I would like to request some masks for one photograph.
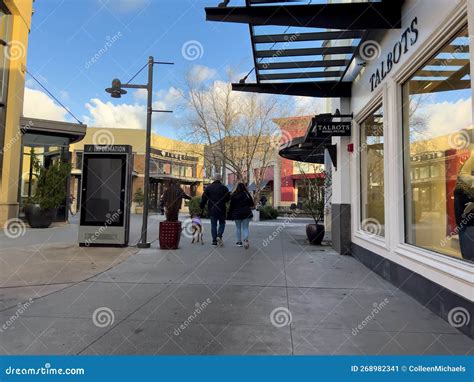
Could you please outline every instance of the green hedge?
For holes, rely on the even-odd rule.
[[[277,219],[278,215],[278,210],[277,210],[271,206],[267,206],[269,205],[262,207],[260,210],[260,219],[263,220],[272,220]]]
[[[189,200],[188,209],[189,207],[189,212],[191,216],[200,214],[201,210],[199,206],[201,199],[200,197],[196,196]],[[208,216],[208,211],[207,206],[206,206],[203,213],[202,218],[207,218]]]

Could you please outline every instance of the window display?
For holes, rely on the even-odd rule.
[[[405,195],[406,243],[447,255],[474,261],[474,132],[472,124],[472,96],[470,70],[469,41],[468,29],[465,27],[410,79],[403,87]]]

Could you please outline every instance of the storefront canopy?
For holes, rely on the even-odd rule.
[[[288,0],[245,0],[245,6],[235,7],[227,7],[229,1],[225,1],[214,8],[206,8],[206,18],[210,21],[244,23],[249,25],[251,42],[254,59],[254,69],[257,83],[247,84],[245,76],[240,82],[232,85],[234,90],[250,92],[319,97],[351,97],[351,81],[348,75],[349,70],[371,30],[390,29],[401,28],[401,8],[404,0],[381,0],[377,2],[334,3],[314,4],[308,1]],[[283,26],[288,28],[282,33],[269,33],[267,27],[263,33],[259,30],[266,26]],[[291,27],[293,33],[287,33]]]
[[[327,146],[331,144],[331,140],[327,138],[314,139],[309,141],[304,137],[299,137],[292,140],[280,148],[279,155],[284,158],[296,161],[309,163],[324,164],[324,153]]]

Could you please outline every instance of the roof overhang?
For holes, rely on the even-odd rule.
[[[256,83],[247,84],[246,79],[252,71],[239,82],[232,84],[234,90],[239,91],[330,98],[351,97],[352,79],[356,76],[364,62],[360,53],[363,44],[371,35],[387,29],[401,29],[403,0],[380,0],[376,2],[331,3],[319,4],[293,4],[303,0],[245,0],[245,6],[227,7],[228,0],[213,8],[206,8],[206,19],[210,21],[244,23],[249,25]],[[269,33],[261,29],[267,26],[282,26],[287,28],[281,33]]]
[[[66,122],[40,119],[35,118],[21,117],[20,120],[20,125],[22,133],[25,134],[30,133],[35,134],[48,135],[69,138],[69,143],[75,143],[82,140],[86,134],[87,129],[87,125],[83,124],[78,124]]]
[[[402,0],[385,0],[380,2],[340,3],[293,5],[280,5],[250,6],[265,3],[257,0],[249,0],[249,5],[241,7],[223,7],[205,8],[207,21],[212,21],[242,23],[256,25],[273,25],[335,29],[346,30],[387,29],[401,28],[401,10]],[[284,3],[286,1],[278,1]]]

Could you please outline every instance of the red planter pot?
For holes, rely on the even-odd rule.
[[[164,221],[159,223],[159,240],[160,248],[168,250],[178,249],[181,235],[182,228],[180,220],[179,222],[173,222]]]

